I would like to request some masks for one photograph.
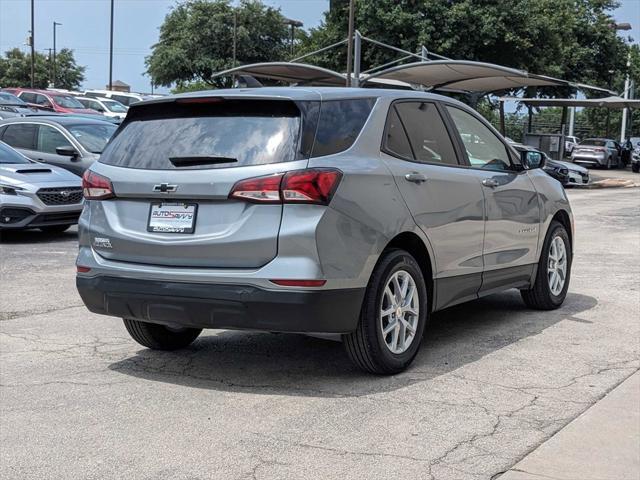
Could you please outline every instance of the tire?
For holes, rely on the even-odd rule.
[[[525,290],[521,290],[521,295],[524,302],[529,308],[540,310],[551,310],[559,308],[565,300],[570,281],[572,258],[572,252],[568,234],[564,226],[556,221],[552,221],[546,236],[541,255],[538,264],[536,278],[532,288]],[[564,244],[566,268],[564,275],[564,282],[560,291],[552,291],[549,267],[550,269],[550,255],[552,247],[552,243],[556,238],[560,238]]]
[[[45,233],[62,233],[69,229],[72,225],[55,225],[53,226],[39,227],[40,230]]]
[[[368,372],[383,375],[396,374],[406,369],[413,360],[419,349],[428,316],[427,290],[424,277],[418,263],[408,252],[398,249],[392,249],[385,252],[374,269],[367,287],[357,327],[354,332],[343,335],[343,343],[348,355],[355,365]],[[392,322],[398,313],[382,314],[383,305],[387,311],[394,309],[389,303],[390,297],[385,290],[394,277],[404,286],[408,275],[413,281],[414,290],[406,289],[407,293],[413,290],[418,296],[411,295],[411,305],[406,306],[415,312],[417,307],[417,315],[400,310],[403,320]],[[401,350],[400,337],[406,338],[408,336],[412,338],[407,340],[406,349],[395,353],[387,342],[393,343],[395,338],[396,347]],[[393,324],[398,326],[383,336],[383,323],[389,328]],[[407,327],[413,321],[414,335],[411,337],[411,329]],[[390,288],[388,293],[395,293]],[[411,285],[410,281],[405,285]]]
[[[633,162],[632,165],[631,170],[632,168],[632,172],[637,173],[639,173],[640,171],[640,162]]]
[[[608,170],[612,169],[612,165],[611,158],[610,156],[607,160],[607,162],[604,168]]]
[[[165,350],[169,351],[184,348],[191,344],[199,335],[203,329],[189,328],[185,328],[178,330],[173,330],[163,325],[139,321],[131,319],[123,319],[125,327],[132,338],[141,345],[154,350]]]

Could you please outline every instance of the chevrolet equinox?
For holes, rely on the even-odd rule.
[[[79,222],[78,291],[90,311],[121,318],[134,341],[152,349],[169,350],[187,347],[205,327],[340,335],[349,357],[360,367],[372,373],[391,374],[405,370],[417,353],[430,313],[509,288],[520,289],[524,302],[531,308],[546,310],[560,307],[568,291],[572,257],[572,212],[561,184],[543,172],[544,161],[539,152],[516,152],[478,113],[456,100],[428,93],[390,90],[296,87],[222,90],[178,95],[134,104],[100,158],[83,176],[85,203]]]

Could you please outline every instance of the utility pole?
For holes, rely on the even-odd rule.
[[[56,27],[62,25],[62,24],[54,21],[53,24],[53,55],[52,59],[53,73],[52,84],[55,89],[56,83],[56,31]]]
[[[113,72],[113,43],[114,21],[114,0],[111,0],[110,5],[110,38],[109,61],[109,79],[108,90],[112,90],[112,86],[113,78],[112,74]]]
[[[352,69],[352,64],[354,41],[354,24],[355,4],[355,0],[350,0],[349,5],[348,33],[347,56],[347,73],[346,86],[349,87],[351,86]]]
[[[34,88],[35,84],[35,78],[34,80],[35,72],[35,50],[34,41],[35,37],[34,24],[34,0],[31,0],[31,34],[30,38],[31,54],[31,88]]]

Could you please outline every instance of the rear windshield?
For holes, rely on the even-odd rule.
[[[335,154],[349,149],[360,133],[376,101],[372,98],[333,100],[323,102],[278,100],[235,100],[211,98],[198,100],[194,98],[192,103],[149,104],[137,106],[130,111],[126,121],[106,148],[100,159],[104,163],[123,167],[143,169],[185,169],[226,168],[277,163]],[[190,98],[182,102],[191,102]]]
[[[181,169],[224,168],[294,161],[297,156],[301,122],[300,110],[293,102],[256,100],[246,101],[230,100],[212,101],[215,103],[172,104],[169,109],[157,104],[140,106],[133,115],[123,126],[104,151],[100,161],[112,165],[142,169]],[[200,165],[189,159],[203,159]]]
[[[586,139],[580,143],[580,145],[597,146],[606,146],[606,141],[602,140]]]

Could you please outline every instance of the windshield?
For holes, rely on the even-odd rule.
[[[78,100],[73,97],[69,96],[53,96],[52,98],[57,105],[66,108],[74,108],[83,109],[85,108]]]
[[[18,105],[26,107],[28,107],[28,105],[22,100],[16,96],[12,94],[5,92],[0,92],[0,104],[11,105]]]
[[[0,164],[27,164],[31,163],[28,159],[4,143],[0,142]]]
[[[119,102],[110,100],[103,100],[102,102],[107,109],[112,112],[117,113],[125,113],[128,111],[128,107],[127,107]]]
[[[606,141],[604,140],[588,139],[583,141],[580,145],[599,146],[603,147],[606,146]]]
[[[92,153],[100,154],[103,151],[107,143],[115,131],[117,127],[112,124],[104,122],[104,125],[100,124],[79,124],[67,126],[67,130],[75,137],[85,149]]]

